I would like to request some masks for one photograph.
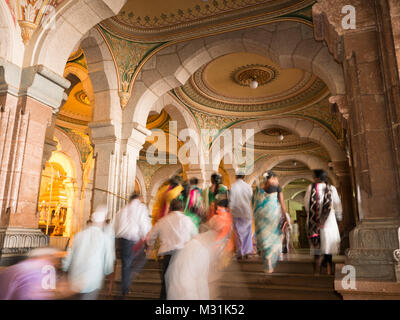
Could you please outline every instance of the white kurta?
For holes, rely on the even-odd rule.
[[[132,201],[119,212],[115,215],[115,234],[116,238],[121,238],[132,241],[136,242],[140,240],[145,238],[148,233],[151,229],[152,225],[147,206],[137,199]]]
[[[101,288],[104,276],[113,272],[115,255],[114,250],[114,240],[110,232],[105,232],[100,228],[96,226],[91,226],[76,235],[72,246],[63,262],[63,270],[68,272],[68,277],[72,289],[77,292],[84,293],[88,293]]]
[[[252,194],[253,194],[251,186],[245,182],[241,179],[239,179],[234,183],[232,184],[230,192],[230,206],[233,218],[244,218],[252,220],[252,210],[251,206]]]
[[[332,208],[326,221],[323,228],[320,229],[321,245],[319,253],[312,249],[312,254],[325,254],[338,255],[340,248],[340,235],[338,225],[336,219],[341,222],[342,218],[342,208],[341,201],[336,188],[331,185],[332,201]],[[326,183],[319,183],[317,187],[318,196],[319,200],[319,214],[321,214],[326,187]],[[310,201],[312,185],[310,185],[307,190],[304,200],[305,209],[307,213],[307,225],[308,227],[308,222]]]
[[[172,258],[165,276],[167,289],[167,300],[210,300],[210,295],[209,284],[210,272],[212,274],[217,252],[216,240],[218,235],[213,229],[196,236],[187,243],[183,249],[176,252]]]

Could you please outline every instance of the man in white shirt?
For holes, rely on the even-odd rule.
[[[114,225],[115,235],[118,240],[121,253],[122,266],[121,270],[122,284],[122,296],[125,296],[129,291],[131,283],[141,270],[146,262],[146,254],[144,250],[144,240],[147,234],[151,229],[152,225],[147,206],[140,201],[139,194],[134,193],[130,198],[128,204],[116,215]]]
[[[165,275],[171,258],[176,251],[182,249],[187,242],[195,235],[198,233],[196,226],[189,217],[183,214],[184,207],[182,201],[178,199],[174,199],[170,205],[170,212],[158,221],[147,236],[147,243],[151,248],[155,243],[156,239],[160,238],[160,247],[158,253],[158,255],[163,257],[161,266],[162,272],[162,287],[160,297],[160,299],[165,300],[166,298],[166,292]]]
[[[234,220],[234,224],[236,232],[236,246],[238,259],[247,258],[249,254],[253,253],[252,224],[253,215],[252,214],[251,201],[253,192],[251,186],[243,180],[245,176],[240,173],[236,175],[237,181],[231,186],[230,197],[230,202],[231,212]]]
[[[67,255],[63,261],[62,267],[64,271],[68,271],[68,279],[70,283],[71,289],[79,294],[79,298],[83,300],[96,300],[105,276],[113,273],[115,255],[114,240],[110,234],[104,232],[104,226],[107,214],[107,206],[99,206],[91,217],[92,224],[86,229],[76,234],[72,246],[68,251]]]

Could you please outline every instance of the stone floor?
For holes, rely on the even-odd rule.
[[[334,277],[323,274],[317,276],[313,275],[313,257],[303,251],[295,254],[284,254],[273,274],[265,274],[262,260],[257,256],[245,261],[234,260],[211,287],[211,298],[217,300],[275,300],[279,299],[312,300],[337,300],[342,298],[334,290]],[[125,299],[158,299],[161,286],[160,270],[157,262],[149,260],[141,273],[132,284],[131,291]],[[120,299],[120,266],[118,262],[116,270],[116,277],[111,296],[104,289],[99,299]],[[339,256],[334,258],[334,263],[340,263],[344,262],[344,257]]]

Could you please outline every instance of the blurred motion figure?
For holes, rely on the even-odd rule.
[[[68,250],[66,258],[63,261],[63,270],[68,273],[68,277],[72,290],[78,294],[78,298],[82,300],[96,300],[103,283],[104,276],[113,273],[115,254],[115,250],[114,239],[111,232],[105,232],[104,229],[107,212],[107,206],[99,206],[92,215],[91,219],[92,223],[84,230],[76,234],[72,247]]]

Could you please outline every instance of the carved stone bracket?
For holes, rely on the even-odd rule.
[[[347,97],[346,95],[339,95],[335,96],[331,96],[329,99],[329,103],[336,105],[339,112],[343,117],[344,119],[348,120],[350,115],[350,106],[348,102]]]

